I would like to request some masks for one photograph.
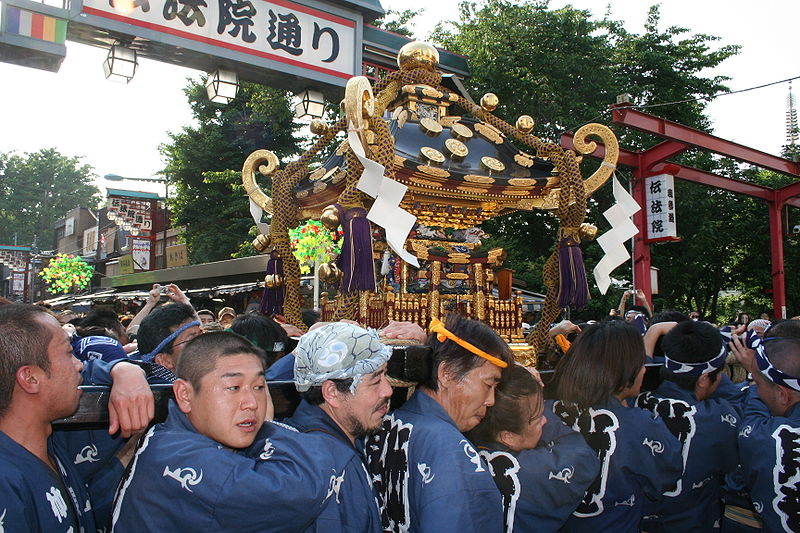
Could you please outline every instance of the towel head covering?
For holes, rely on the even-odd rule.
[[[392,352],[392,348],[380,342],[377,332],[371,329],[365,329],[349,323],[337,322],[321,327],[303,335],[293,353],[295,357],[294,374],[297,391],[303,392],[328,380],[353,378],[353,383],[350,389],[353,394],[362,376],[374,372],[387,362]]]

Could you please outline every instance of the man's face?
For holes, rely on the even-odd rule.
[[[73,350],[67,334],[60,326],[56,319],[48,315],[44,315],[39,319],[46,323],[47,327],[51,334],[51,339],[47,347],[48,358],[50,367],[49,374],[44,376],[43,397],[48,404],[51,419],[63,418],[72,415],[78,407],[81,392],[78,387],[82,382],[81,372],[83,365],[73,354]]]
[[[159,358],[159,363],[169,369],[174,371],[180,356],[186,344],[196,337],[202,334],[202,329],[198,326],[192,326],[179,334],[174,340],[172,344],[172,353],[169,357]],[[192,317],[177,326],[170,328],[171,333],[175,331],[187,324],[194,321]]]
[[[191,389],[191,385],[184,382],[190,390],[187,403],[180,402],[181,410],[186,413],[194,428],[200,433],[229,448],[235,449],[244,448],[252,444],[258,431],[263,424],[271,404],[264,376],[263,366],[256,355],[250,354],[239,354],[219,357],[214,369],[202,378],[199,392]]]
[[[212,323],[216,321],[215,320],[214,316],[206,313],[202,313],[198,315],[201,323],[201,327]]]
[[[357,386],[354,394],[342,394],[342,405],[336,408],[334,413],[337,420],[341,420],[345,432],[355,439],[365,436],[379,429],[384,415],[388,412],[389,400],[392,394],[392,389],[387,379],[386,372],[387,364],[384,364],[373,373],[364,375]]]
[[[501,378],[501,368],[487,361],[480,366],[468,372],[461,381],[450,384],[448,394],[443,399],[443,406],[455,423],[458,429],[463,432],[471,430],[485,417],[487,408],[493,405],[495,400],[495,390]]]

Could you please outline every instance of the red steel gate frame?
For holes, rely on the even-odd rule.
[[[693,128],[632,109],[628,104],[611,105],[613,123],[661,137],[666,140],[640,153],[621,148],[618,164],[631,168],[633,172],[632,195],[639,205],[645,206],[644,178],[661,174],[670,174],[680,179],[746,195],[763,200],[767,203],[769,216],[770,240],[774,314],[775,318],[786,318],[786,301],[784,272],[783,231],[781,214],[784,206],[800,207],[800,181],[775,189],[739,180],[729,178],[691,167],[666,161],[692,147],[715,153],[766,169],[800,179],[800,163],[776,156],[723,139]],[[648,301],[652,301],[650,245],[646,241],[646,223],[644,210],[640,210],[633,219],[639,231],[634,240],[633,253],[635,287],[644,291]],[[572,133],[567,133],[561,136],[562,147],[572,148]],[[598,149],[591,156],[602,160],[605,153],[604,147],[598,143]]]

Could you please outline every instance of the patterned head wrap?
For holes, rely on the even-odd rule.
[[[762,339],[756,336],[748,343],[751,348],[755,350],[755,359],[762,374],[768,379],[774,383],[796,391],[800,392],[800,379],[790,375],[773,366],[766,353],[765,344],[767,341],[778,340],[780,337],[770,337]]]
[[[297,391],[303,392],[328,380],[353,378],[353,382],[350,390],[353,394],[362,376],[372,373],[388,361],[393,349],[381,343],[375,330],[362,328],[352,324],[340,322],[330,324],[303,335],[293,353],[295,357],[294,374]]]
[[[673,360],[665,353],[665,368],[674,374],[680,374],[690,376],[699,376],[716,370],[725,364],[727,355],[727,346],[723,343],[719,353],[708,361],[692,363],[681,362]]]

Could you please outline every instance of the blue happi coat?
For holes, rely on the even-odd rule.
[[[583,499],[561,531],[592,533],[602,531],[621,533],[638,533],[645,498],[657,499],[679,479],[682,471],[682,461],[679,442],[667,429],[661,420],[656,419],[648,412],[635,407],[626,407],[613,397],[606,404],[586,409],[559,400],[546,402],[546,407],[561,418],[567,426],[581,433],[590,447],[594,449],[601,463],[600,472],[585,494]]]
[[[197,432],[172,400],[167,421],[155,426],[146,434],[120,487],[114,505],[112,532],[126,533],[179,531],[194,532],[300,532],[306,530],[321,512],[329,495],[335,497],[336,485],[334,476],[326,468],[332,461],[329,451],[308,445],[304,435],[271,422],[264,423],[252,447],[261,447],[261,453],[249,458],[242,453],[227,449],[215,441]]]
[[[355,448],[342,430],[322,409],[303,400],[296,409],[292,417],[283,421],[304,433],[313,445],[329,449],[335,462],[327,468],[340,473],[337,478],[338,490],[334,497],[329,498],[325,507],[309,531],[323,533],[368,533],[381,531],[381,522],[375,493],[364,463],[362,452]]]
[[[124,471],[124,467],[116,457],[116,453],[125,444],[126,440],[119,436],[110,436],[105,428],[101,430],[71,430],[55,431],[51,438],[65,453],[66,457],[74,466],[76,471],[86,484],[88,488],[97,527],[101,529],[110,523],[111,511],[114,494]]]
[[[418,532],[499,533],[503,531],[503,517],[501,497],[485,462],[472,444],[458,429],[443,407],[423,391],[418,390],[403,406],[386,417],[380,432],[367,440],[366,448],[369,470],[379,497],[384,530],[396,532]]]
[[[64,533],[95,532],[95,525],[91,502],[84,483],[66,453],[52,439],[48,439],[48,453],[56,464],[57,473],[35,456],[5,434],[0,431],[0,530],[9,533]]]
[[[680,441],[683,469],[680,479],[664,493],[664,498],[656,502],[645,501],[645,516],[644,529],[652,533],[677,531],[706,533],[719,526],[722,512],[720,504],[721,493],[720,480],[722,476],[735,470],[738,463],[736,439],[738,428],[739,415],[726,400],[711,398],[698,402],[693,393],[669,381],[663,381],[655,391],[641,394],[636,401],[636,405],[651,412],[661,419],[672,434]]]
[[[122,345],[114,338],[103,336],[92,336],[80,337],[76,335],[72,338],[71,342],[75,357],[81,361],[87,361],[95,359],[100,359],[107,362],[123,359],[129,359]]]
[[[59,479],[51,469],[6,435],[0,433],[0,517],[0,532],[35,532],[84,531],[88,533],[103,529],[110,516],[110,509],[114,491],[123,471],[122,464],[113,456],[123,443],[123,439],[109,437],[106,430],[55,431],[48,439],[49,454],[57,463],[59,472],[69,497],[64,492]],[[82,373],[84,385],[112,385],[110,370],[119,360],[110,363],[99,359],[85,361]]]
[[[751,385],[746,398],[743,417],[738,438],[740,459],[746,483],[751,495],[755,511],[760,514],[766,532],[800,532],[800,404],[793,405],[784,416],[773,416],[758,395],[757,386]]]
[[[565,426],[561,420],[550,411],[545,411],[546,421],[540,441],[536,448],[513,452],[497,442],[478,447],[480,454],[488,464],[492,475],[503,497],[505,533],[524,533],[534,531],[538,533],[557,532],[582,500],[585,491],[597,476],[600,464],[596,454],[586,443],[581,434]]]

